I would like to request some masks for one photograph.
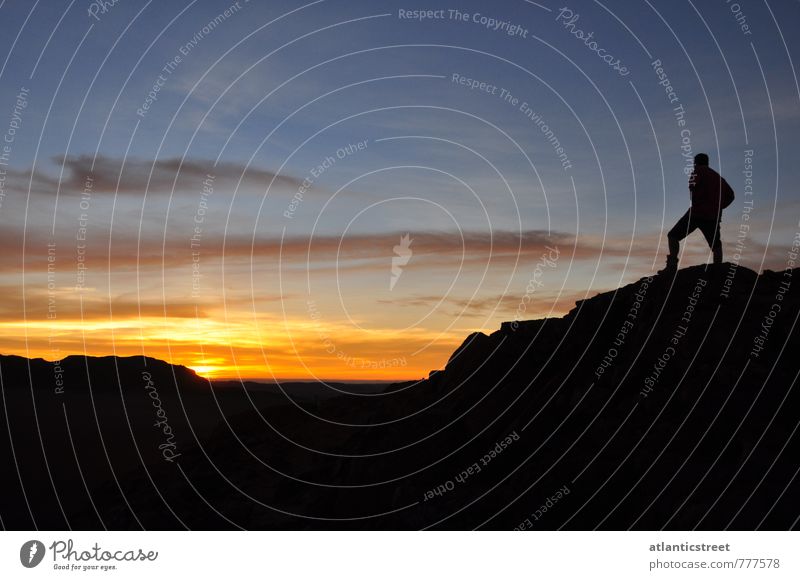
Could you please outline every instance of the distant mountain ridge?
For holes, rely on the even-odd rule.
[[[562,318],[504,323],[496,333],[469,335],[443,368],[424,380],[396,385],[377,397],[343,395],[324,400],[288,401],[279,393],[267,393],[257,399],[242,390],[214,388],[187,368],[147,361],[167,415],[181,433],[180,458],[164,462],[158,451],[162,433],[148,425],[152,411],[140,400],[141,421],[109,438],[104,459],[91,406],[74,383],[62,396],[75,396],[87,442],[70,451],[54,421],[46,446],[20,424],[22,410],[31,405],[25,389],[10,388],[9,378],[26,387],[25,359],[0,357],[4,393],[19,391],[16,401],[3,400],[12,441],[39,461],[52,448],[63,460],[52,476],[73,491],[60,505],[42,466],[5,470],[3,485],[16,491],[16,503],[0,502],[5,527],[38,527],[198,529],[237,528],[368,529],[471,528],[524,529],[791,529],[800,518],[800,395],[795,387],[800,369],[796,324],[800,310],[798,270],[758,274],[731,264],[685,268],[673,276],[653,276],[579,302]],[[142,391],[142,362],[104,359],[89,362],[90,373],[112,379],[121,368],[124,396]],[[97,470],[120,464],[113,477],[97,475],[88,491],[75,484],[75,456],[84,467],[98,457]],[[99,414],[124,427],[127,418],[118,401],[109,400]],[[73,414],[73,403],[43,394],[43,405],[57,404],[51,418]],[[37,496],[24,501],[21,483],[38,479]],[[47,377],[41,369],[33,373],[38,393]],[[3,465],[21,465],[18,454]],[[126,461],[108,452],[113,446]]]

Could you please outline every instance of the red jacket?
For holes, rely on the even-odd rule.
[[[729,184],[714,170],[707,166],[696,166],[694,171],[690,177],[689,186],[692,204],[691,206],[692,216],[700,219],[719,220],[721,216],[721,202],[727,190],[731,190]]]

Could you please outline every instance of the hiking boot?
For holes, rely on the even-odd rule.
[[[661,274],[673,275],[677,272],[678,266],[678,260],[677,256],[669,255],[668,254],[665,267],[656,273]]]

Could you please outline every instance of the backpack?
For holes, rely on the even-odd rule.
[[[721,183],[721,198],[720,200],[722,209],[729,207],[733,202],[735,198],[734,191],[724,178],[720,177]]]

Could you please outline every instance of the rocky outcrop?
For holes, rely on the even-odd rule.
[[[415,529],[419,528],[576,529],[787,529],[797,526],[800,513],[800,437],[797,433],[800,404],[796,381],[800,368],[796,323],[800,309],[800,271],[756,273],[726,264],[680,270],[674,277],[654,276],[580,302],[563,318],[505,323],[494,334],[471,334],[442,369],[417,382],[394,385],[381,394],[341,396],[307,403],[273,399],[229,412],[173,462],[151,459],[116,482],[92,487],[93,508],[75,504],[68,516],[75,527],[150,528],[190,528]],[[188,430],[194,409],[184,406]]]

